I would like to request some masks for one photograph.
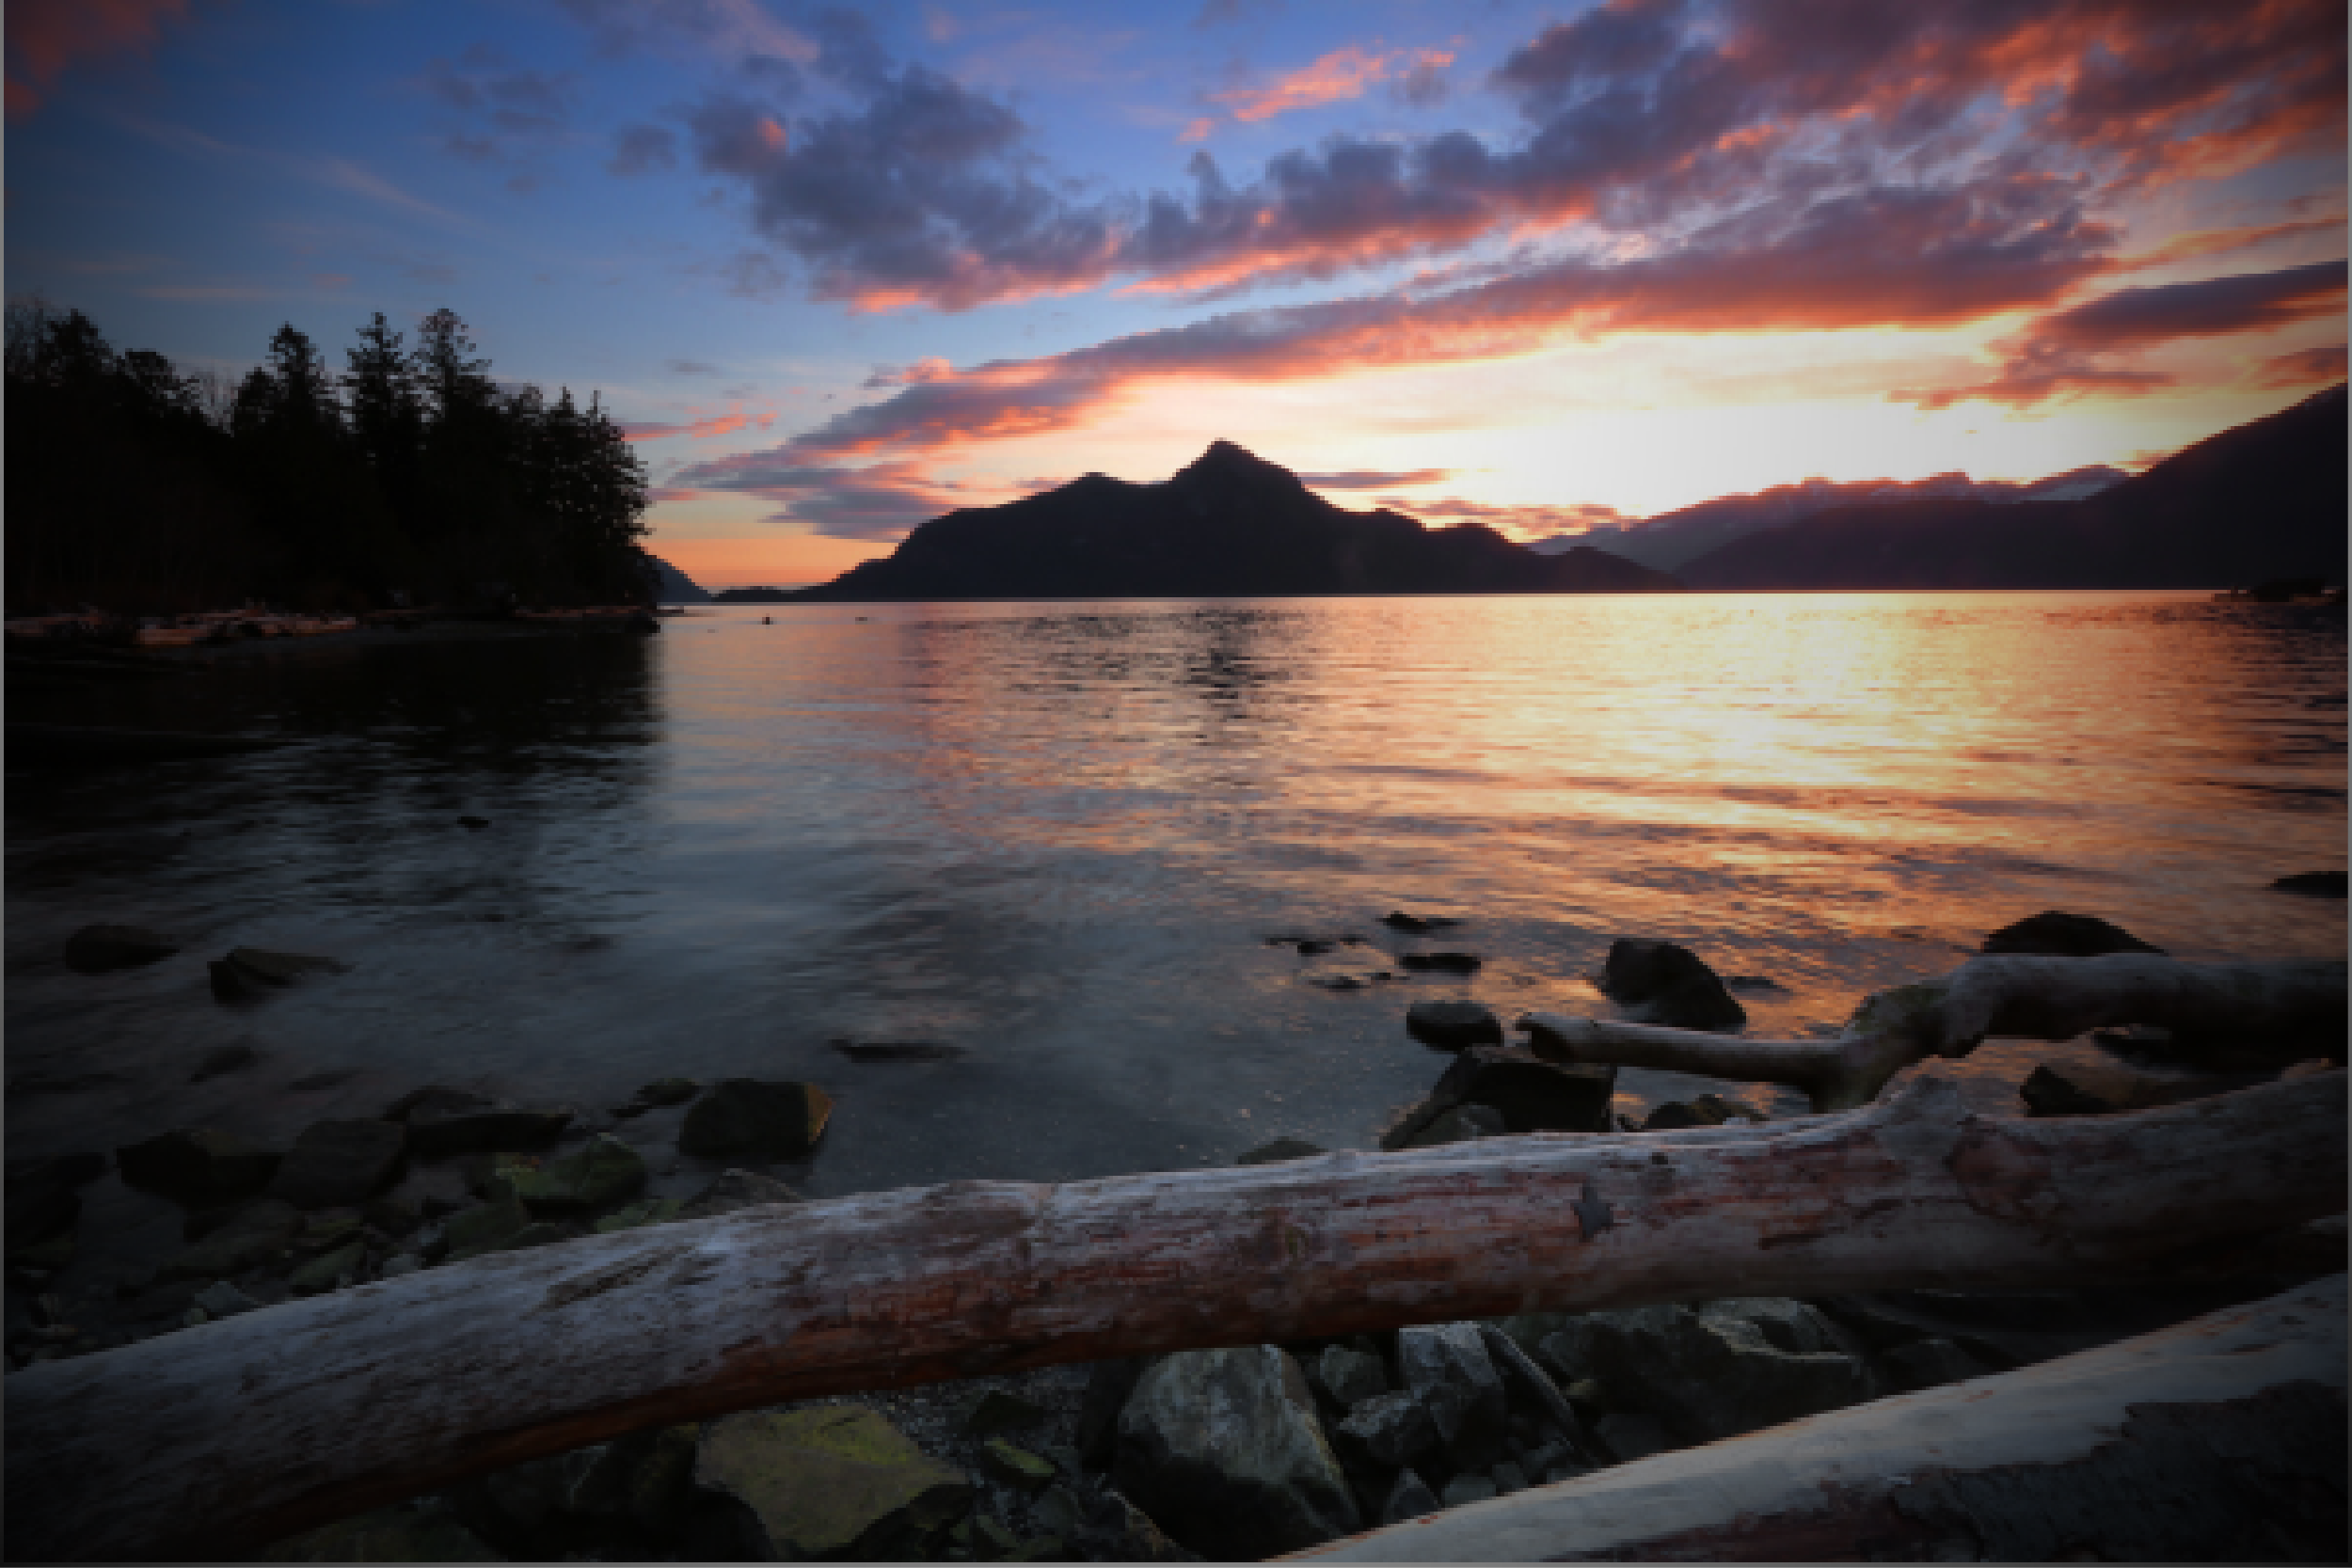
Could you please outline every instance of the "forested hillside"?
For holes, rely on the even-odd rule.
[[[361,609],[395,603],[581,603],[645,600],[650,567],[638,546],[647,497],[642,465],[600,404],[494,383],[463,322],[445,309],[423,318],[411,344],[378,313],[358,334],[337,372],[308,336],[288,325],[272,337],[264,362],[239,381],[184,372],[157,353],[116,350],[87,316],[33,303],[9,306],[6,345],[7,600],[11,614],[93,605],[125,614],[227,606],[256,597],[305,610]]]

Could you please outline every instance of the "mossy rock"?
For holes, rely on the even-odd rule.
[[[573,1153],[542,1161],[536,1166],[503,1170],[516,1196],[532,1210],[577,1211],[602,1208],[632,1196],[643,1189],[649,1174],[644,1161],[632,1148],[608,1135],[599,1134]]]
[[[229,1221],[168,1260],[158,1274],[159,1281],[219,1279],[233,1276],[258,1265],[273,1261],[292,1243],[302,1219],[296,1209],[278,1199],[262,1199],[237,1212]]]
[[[322,1255],[300,1266],[288,1276],[288,1282],[295,1294],[305,1296],[322,1293],[334,1288],[339,1277],[347,1273],[356,1275],[364,1261],[365,1243],[355,1241],[345,1245]]]
[[[1039,1493],[1051,1484],[1058,1472],[1052,1462],[998,1438],[990,1438],[983,1443],[980,1451],[981,1466],[995,1480],[1025,1493]]]
[[[451,1517],[395,1506],[354,1517],[278,1542],[262,1552],[261,1560],[268,1562],[389,1563],[417,1562],[492,1562],[507,1560]]]
[[[531,1216],[521,1202],[509,1192],[506,1196],[452,1214],[445,1222],[444,1232],[448,1247],[446,1261],[457,1262],[501,1249],[531,1223]]]
[[[673,1198],[641,1200],[595,1220],[593,1229],[598,1233],[612,1233],[642,1226],[665,1223],[676,1216],[682,1207],[680,1200]]]
[[[970,1510],[974,1488],[961,1468],[930,1458],[879,1413],[860,1406],[829,1404],[782,1414],[750,1413],[727,1418],[705,1427],[696,1459],[694,1481],[746,1504],[764,1537],[768,1556],[779,1560],[905,1555],[908,1546],[947,1527]]]

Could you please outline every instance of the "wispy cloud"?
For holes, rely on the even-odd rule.
[[[1453,53],[1431,49],[1401,49],[1374,53],[1350,44],[1323,55],[1263,87],[1241,87],[1212,94],[1213,101],[1226,105],[1235,119],[1248,123],[1266,119],[1280,114],[1357,98],[1373,86],[1419,71],[1437,71],[1454,62]]]
[[[2021,408],[2070,394],[2152,392],[2177,383],[2173,373],[2114,361],[2115,355],[2130,356],[2182,340],[2265,332],[2322,316],[2343,314],[2346,292],[2346,263],[2342,260],[2267,272],[2119,290],[2038,319],[2005,345],[2006,358],[1997,373],[1988,380],[1953,388],[1895,391],[1889,397],[1934,410],[1975,399]]]
[[[1382,490],[1440,483],[1453,477],[1454,470],[1447,468],[1422,468],[1403,471],[1354,470],[1332,472],[1301,472],[1297,478],[1312,488],[1349,491]]]

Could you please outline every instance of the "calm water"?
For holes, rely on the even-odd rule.
[[[303,743],[270,754],[8,784],[8,1133],[10,1155],[108,1146],[174,1125],[222,1124],[272,1141],[431,1081],[600,1106],[656,1075],[810,1077],[840,1098],[826,1148],[781,1175],[817,1195],[965,1177],[1058,1179],[1220,1161],[1279,1133],[1360,1148],[1445,1065],[1401,1031],[1409,999],[1467,993],[1503,1009],[1603,1007],[1584,979],[1616,935],[1666,935],[1787,991],[1744,995],[1758,1031],[1830,1027],[1867,990],[1948,970],[1987,930],[2047,907],[2100,914],[2184,957],[2342,955],[2344,906],[2266,891],[2277,876],[2345,863],[2345,645],[2341,613],[2209,604],[2180,595],[1946,594],[796,607],[699,613],[655,638],[300,649],[78,704],[81,720],[293,736]],[[211,1000],[202,960],[242,943],[342,956],[355,970],[244,1008]],[[58,962],[65,935],[99,919],[145,923],[186,940],[181,957],[141,972],[79,977]],[[1483,954],[1484,973],[1332,992],[1311,977],[1432,944]],[[1973,1093],[2002,1106],[2044,1047],[1992,1047],[1969,1063]],[[834,1038],[948,1042],[969,1056],[937,1064],[850,1064]],[[677,1192],[707,1175],[672,1153],[675,1116],[624,1124]],[[1465,918],[1441,944],[1393,938],[1377,918],[1392,907]],[[168,1212],[108,1184],[97,1196],[119,1227],[166,1228]],[[1263,937],[1359,934],[1372,944],[1309,962]],[[261,1065],[191,1087],[197,1057],[245,1040]],[[1628,1107],[1708,1085],[1627,1072]]]

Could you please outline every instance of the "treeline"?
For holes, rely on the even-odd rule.
[[[458,316],[443,309],[423,319],[410,343],[378,313],[358,333],[337,373],[307,335],[287,325],[271,338],[265,361],[240,381],[183,372],[158,353],[115,350],[83,313],[11,301],[6,333],[7,601],[11,614],[94,606],[121,614],[231,607],[252,597],[299,610],[362,610],[398,603],[471,605],[643,602],[650,596],[649,563],[639,546],[648,492],[642,464],[597,401],[499,387]]]

